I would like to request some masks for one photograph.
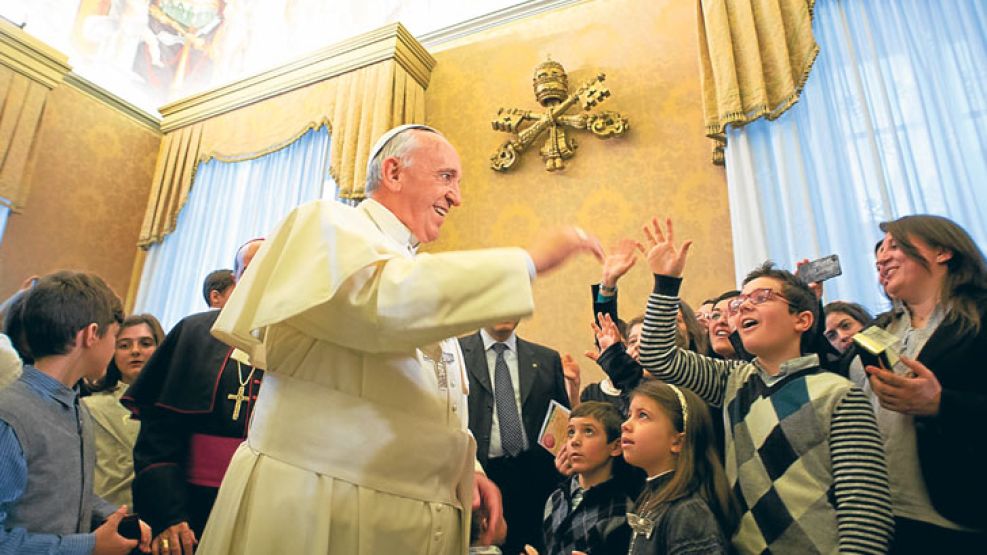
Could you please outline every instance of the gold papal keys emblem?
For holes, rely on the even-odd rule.
[[[586,113],[612,94],[604,83],[606,76],[602,72],[581,86],[574,93],[569,94],[568,77],[562,65],[549,59],[535,67],[533,86],[537,101],[545,108],[545,112],[501,108],[492,124],[494,130],[516,134],[513,138],[502,144],[491,158],[491,169],[502,172],[508,171],[517,164],[522,153],[543,134],[547,134],[546,140],[539,152],[545,163],[546,170],[553,171],[564,169],[566,161],[574,156],[577,145],[569,130],[588,130],[600,139],[623,136],[629,129],[629,121],[618,112],[607,111],[569,115],[564,114],[578,103]]]

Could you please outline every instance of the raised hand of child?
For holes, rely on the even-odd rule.
[[[692,241],[686,241],[680,246],[675,246],[673,224],[671,218],[666,219],[664,232],[657,217],[651,219],[651,226],[644,224],[643,229],[646,239],[646,258],[653,274],[677,277],[681,277],[683,272],[686,260]]]
[[[573,356],[566,352],[562,357],[562,366],[566,392],[569,398],[571,407],[574,408],[579,404],[579,394],[581,382],[581,369]]]
[[[619,331],[616,325],[609,314],[598,313],[597,318],[599,325],[595,323],[590,324],[596,336],[599,347],[601,353],[607,350],[610,346],[623,341]]]
[[[637,257],[637,250],[644,252],[643,246],[638,242],[631,239],[624,238],[611,248],[604,259],[601,281],[602,285],[612,288],[616,286],[617,281],[636,263]]]

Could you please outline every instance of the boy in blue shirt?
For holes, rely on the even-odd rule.
[[[139,542],[121,537],[116,529],[128,510],[126,506],[114,507],[92,493],[95,452],[90,414],[80,402],[75,386],[81,378],[98,379],[104,373],[115,349],[116,334],[124,315],[120,300],[97,275],[63,271],[42,278],[26,299],[20,318],[35,363],[26,365],[19,379],[0,392],[0,553],[128,554]],[[150,529],[141,521],[140,551],[150,552]]]

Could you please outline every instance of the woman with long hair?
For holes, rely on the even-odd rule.
[[[131,485],[134,473],[133,450],[140,427],[139,421],[132,419],[131,414],[119,401],[129,384],[133,383],[164,337],[164,333],[158,320],[150,314],[129,315],[120,327],[116,340],[115,353],[109,364],[105,375],[94,387],[91,394],[82,400],[92,415],[97,453],[94,482],[94,493],[115,504],[132,506]]]
[[[876,323],[896,338],[900,360],[890,368],[862,365],[858,357],[853,357],[849,371],[859,379],[865,370],[871,390],[879,403],[876,416],[885,441],[896,529],[892,553],[970,553],[987,551],[987,477],[981,468],[987,456],[987,375],[983,368],[987,357],[987,266],[983,253],[964,229],[947,218],[930,215],[911,215],[880,224],[885,234],[876,259],[881,285],[893,302],[893,310],[878,317]]]

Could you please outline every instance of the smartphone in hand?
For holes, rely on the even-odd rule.
[[[799,267],[796,273],[797,277],[808,283],[819,283],[831,278],[841,275],[842,271],[838,255],[833,254],[828,256],[811,261]]]
[[[117,529],[118,534],[125,538],[140,541],[141,537],[140,521],[139,516],[135,513],[131,513],[122,518]]]

